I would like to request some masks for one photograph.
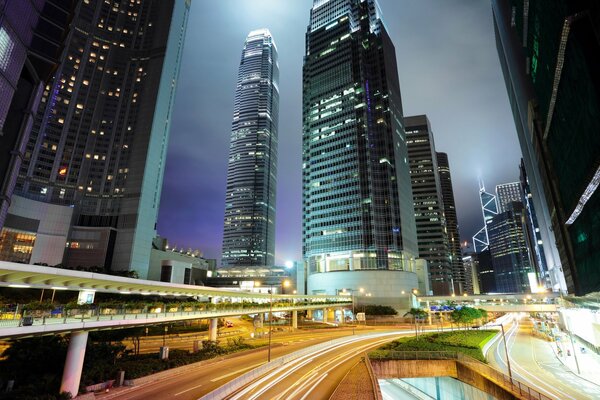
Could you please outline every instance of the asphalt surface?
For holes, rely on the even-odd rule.
[[[267,348],[247,353],[239,353],[223,360],[186,369],[185,372],[159,381],[129,388],[120,388],[95,397],[106,400],[111,399],[129,400],[158,399],[195,400],[246,372],[263,364],[267,361]],[[276,345],[272,349],[272,359],[303,349],[310,346],[342,337],[354,338],[359,337],[359,330],[353,336],[351,328],[343,330],[328,330],[305,333],[290,334],[274,339]],[[341,367],[332,372],[326,382],[333,382],[328,386],[332,392],[355,361],[338,358],[360,353],[358,345],[354,342],[343,348],[355,350],[353,354],[345,354],[341,348],[328,354],[332,356],[338,356],[335,366]],[[318,362],[326,362],[328,357],[318,357]],[[310,363],[312,367],[316,367],[318,363]],[[392,340],[394,336],[390,336],[386,340]],[[262,395],[259,399],[269,399]],[[328,364],[329,369],[332,369],[332,364]],[[305,370],[298,370],[299,374]],[[370,339],[365,339],[366,344]],[[374,339],[369,343],[375,343]],[[286,399],[292,397],[281,397]]]
[[[574,374],[557,359],[546,341],[531,335],[532,325],[528,317],[515,320],[506,331],[506,339],[510,357],[509,358],[513,377],[544,395],[554,399],[565,400],[575,400],[600,399],[600,386],[579,377]],[[506,359],[503,343],[501,337],[490,349],[487,355],[490,364],[508,375]]]

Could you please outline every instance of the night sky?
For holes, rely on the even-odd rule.
[[[277,196],[276,261],[280,266],[287,260],[301,260],[301,99],[301,85],[305,35],[312,0],[193,0],[172,126],[157,232],[175,246],[199,248],[207,258],[220,258],[228,151],[237,72],[244,40],[250,30],[269,27],[278,46],[280,70],[279,166]],[[427,114],[432,124],[437,151],[448,152],[462,240],[468,240],[483,224],[478,197],[478,176],[482,176],[489,192],[497,184],[518,180],[518,166],[521,155],[495,45],[490,0],[379,0],[385,25],[395,45],[405,115]]]

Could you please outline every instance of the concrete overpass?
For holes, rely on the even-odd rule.
[[[293,311],[293,321],[297,321],[297,311],[303,310],[340,308],[352,306],[347,296],[308,295],[278,295],[267,293],[246,292],[199,286],[175,284],[129,278],[79,271],[5,262],[0,261],[0,286],[28,289],[70,290],[79,292],[78,302],[83,303],[92,303],[96,292],[126,295],[133,294],[167,296],[177,297],[182,296],[192,297],[206,304],[216,304],[203,310],[172,312],[166,310],[129,313],[123,311],[109,314],[97,309],[93,312],[83,311],[76,317],[36,318],[32,325],[24,326],[20,317],[10,320],[0,320],[0,338],[15,338],[41,335],[70,333],[71,337],[62,378],[61,391],[69,392],[74,396],[78,393],[89,330],[118,329],[195,319],[209,319],[209,339],[216,340],[218,318],[222,317],[262,313],[273,311]],[[244,300],[250,300],[253,304],[252,308],[245,307]],[[218,303],[225,303],[221,308]]]

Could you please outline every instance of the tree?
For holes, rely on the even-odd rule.
[[[415,337],[418,338],[418,331],[417,320],[426,318],[429,314],[424,310],[420,308],[411,308],[409,311],[404,314],[404,318],[408,315],[412,316],[415,327]]]
[[[457,324],[466,326],[471,323],[475,320],[482,318],[482,314],[480,310],[470,307],[464,307],[464,306],[459,309],[455,309],[450,315],[453,322]]]

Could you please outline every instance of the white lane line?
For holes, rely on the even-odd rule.
[[[216,382],[223,379],[227,378],[231,376],[247,370],[252,369],[264,364],[264,362],[260,362],[262,363],[255,364],[251,366],[232,372],[218,377],[210,380],[212,382]]]
[[[326,378],[328,374],[326,373],[312,386],[300,400],[305,400],[316,387]]]
[[[553,386],[551,389],[563,396],[558,396],[545,388],[536,384],[532,380],[527,378],[523,373],[524,373],[543,385],[547,385],[544,381],[536,376],[530,373],[510,356],[510,350],[509,353],[509,358],[512,364],[518,372],[517,373],[524,381],[540,391],[545,393],[551,397],[560,399],[567,398],[574,400],[576,399]],[[519,322],[517,321],[513,328],[509,334],[508,342],[509,348],[513,348],[512,347],[516,341],[516,337],[518,333]]]
[[[177,396],[190,391],[198,388],[202,386],[202,384],[195,386],[191,388],[184,390],[173,395],[176,396]]]

